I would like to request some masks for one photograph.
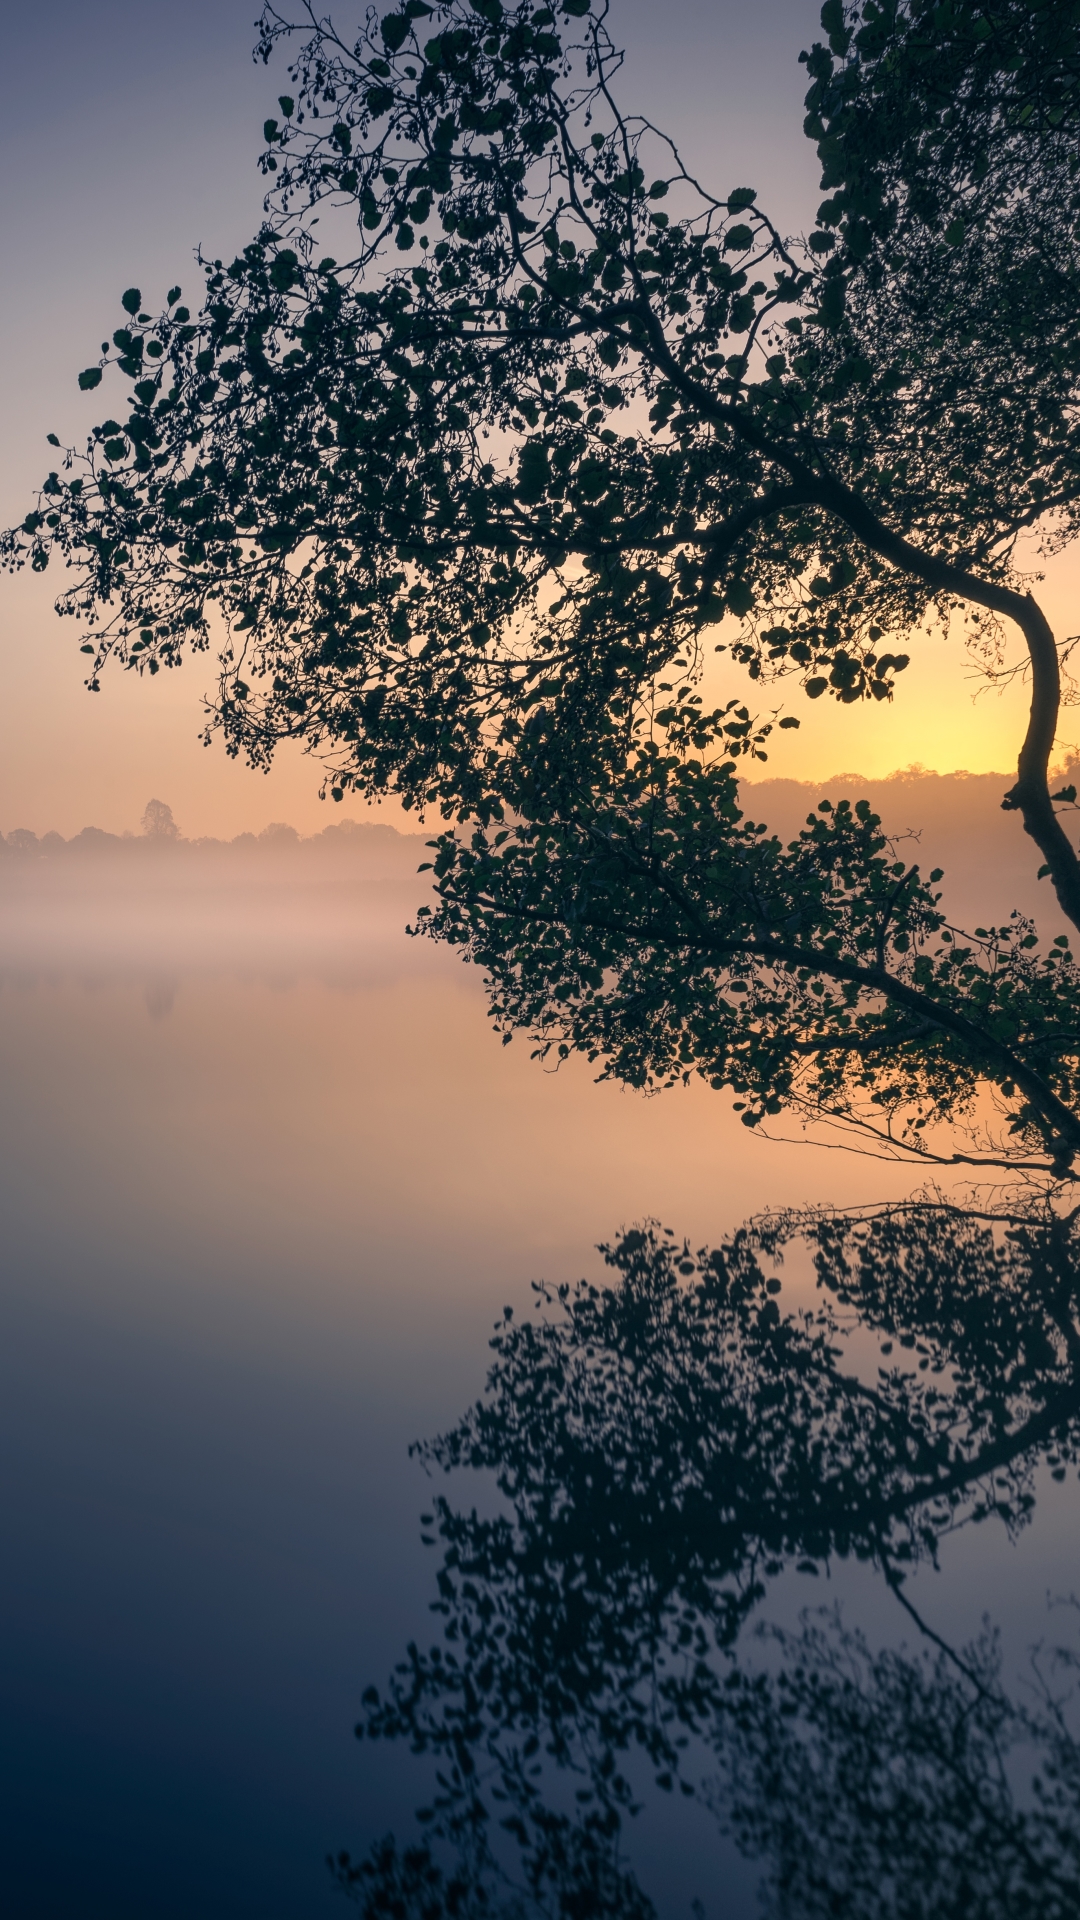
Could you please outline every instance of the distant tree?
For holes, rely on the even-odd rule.
[[[171,807],[157,799],[151,799],[144,810],[141,820],[143,834],[156,839],[173,840],[179,837],[180,830],[173,817]]]
[[[735,702],[707,712],[697,684],[709,649],[729,650],[758,685],[794,673],[810,697],[889,699],[918,623],[963,612],[993,671],[1002,619],[1024,635],[1032,679],[1031,719],[1011,794],[1069,919],[1080,927],[1080,864],[1047,783],[1062,688],[1057,644],[1020,568],[1020,541],[1061,547],[1080,526],[1080,323],[1074,77],[1080,32],[1074,4],[825,6],[830,45],[811,50],[810,123],[834,191],[805,244],[786,241],[746,186],[715,197],[688,175],[674,143],[615,104],[618,52],[588,0],[504,8],[501,0],[408,1],[349,40],[305,3],[296,22],[266,7],[258,53],[306,35],[266,135],[267,223],[232,263],[206,262],[206,305],[151,317],[135,287],[123,295],[127,318],[81,384],[94,388],[113,359],[134,387],[130,417],[103,421],[82,460],[70,454],[5,550],[12,565],[62,554],[78,575],[62,606],[91,624],[92,688],[110,655],[147,672],[219,641],[223,676],[211,724],[258,766],[289,736],[325,757],[332,794],[396,792],[471,829],[435,861],[447,909],[435,922],[501,968],[520,933],[527,987],[500,990],[503,1015],[549,1039],[589,973],[590,1016],[645,924],[659,927],[665,966],[643,948],[637,1078],[696,1071],[723,1082],[735,1053],[768,1060],[780,997],[794,1055],[818,1064],[819,1099],[805,1075],[736,1077],[750,1123],[800,1095],[805,1110],[880,1126],[886,1140],[921,1152],[949,1078],[1001,1120],[969,1153],[1068,1172],[1080,1143],[1071,1079],[1080,1063],[1080,998],[1068,950],[1032,971],[1027,926],[988,931],[935,959],[919,943],[944,931],[921,875],[886,860],[881,837],[813,828],[791,855],[753,841],[732,799],[739,757],[762,757],[774,722]],[[558,1044],[586,1042],[621,1072],[625,997],[589,1038],[573,1014]],[[609,890],[631,841],[634,912],[613,918],[593,897],[613,832]],[[702,808],[731,845],[681,896]],[[700,969],[694,942],[732,923],[737,965]],[[515,825],[513,887],[496,857],[507,818]],[[702,1000],[671,984],[694,970]]]

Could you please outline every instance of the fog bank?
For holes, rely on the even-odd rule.
[[[284,822],[228,840],[183,837],[165,804],[154,800],[143,817],[153,830],[118,836],[90,826],[71,838],[16,829],[0,837],[0,978],[75,972],[168,981],[186,972],[233,972],[283,983],[306,975],[344,986],[422,968],[457,966],[450,952],[402,936],[429,892],[429,876],[420,873],[436,823],[405,834],[388,825],[343,819],[306,838]],[[746,814],[789,841],[820,800],[868,799],[905,862],[943,870],[942,901],[953,923],[969,928],[1005,920],[1013,909],[1032,917],[1049,938],[1063,925],[1049,883],[1036,879],[1041,856],[1025,834],[1018,815],[1001,809],[1011,779],[1006,774],[938,774],[915,768],[878,781],[844,774],[818,784],[776,778],[744,783],[741,800]]]

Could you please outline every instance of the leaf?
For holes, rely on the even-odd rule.
[[[406,14],[390,14],[383,19],[380,29],[382,40],[390,52],[398,51],[409,34],[410,22]]]
[[[93,367],[83,371],[78,377],[79,388],[85,391],[98,387],[102,379],[102,369],[98,367]]]
[[[122,294],[121,303],[124,309],[131,315],[135,315],[142,305],[142,296],[139,288],[130,288]]]
[[[281,293],[288,292],[300,277],[298,256],[290,249],[280,249],[269,273],[270,283]]]

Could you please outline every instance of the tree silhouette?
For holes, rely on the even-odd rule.
[[[179,828],[174,820],[171,807],[157,799],[151,799],[144,810],[141,820],[143,834],[156,839],[171,840],[179,837]]]
[[[517,1027],[532,1032],[540,1058],[582,1051],[610,1077],[648,1088],[699,1075],[715,1088],[733,1087],[746,1124],[754,1127],[787,1109],[811,1120],[841,1123],[879,1152],[1072,1177],[1080,1135],[1076,1106],[1080,1037],[1080,979],[1065,935],[1040,954],[1034,927],[1021,917],[969,934],[947,922],[933,883],[895,856],[867,802],[822,802],[788,848],[740,811],[730,766],[704,768],[642,749],[628,767],[614,762],[592,797],[549,783],[533,819],[432,842],[439,907],[419,909],[417,928],[456,944],[486,971],[493,1017],[507,1039]]]
[[[957,1657],[895,1650],[874,1653],[835,1609],[805,1614],[798,1634],[773,1628],[762,1635],[769,1663],[746,1657],[731,1665],[710,1738],[713,1772],[699,1794],[719,1825],[762,1869],[759,1901],[767,1920],[1064,1920],[1080,1896],[1080,1745],[1061,1699],[1061,1682],[1075,1682],[1076,1649],[1059,1646],[1033,1668],[1033,1699],[1011,1698],[1002,1685],[1000,1655],[990,1628]],[[369,1916],[391,1913],[399,1920],[443,1920],[455,1915],[492,1914],[508,1920],[559,1914],[652,1920],[656,1910],[620,1856],[618,1815],[574,1821],[511,1773],[509,1793],[492,1810],[531,1857],[522,1878],[507,1861],[475,1806],[477,1790],[445,1796],[435,1814],[436,1838],[401,1848],[388,1836],[357,1861],[344,1851],[330,1862],[336,1881]]]
[[[836,232],[854,262],[884,239],[894,260],[927,235],[948,239],[950,256],[972,227],[997,218],[1003,206],[1020,198],[1065,209],[1076,193],[1076,140],[1080,116],[1077,0],[1003,0],[991,13],[975,0],[955,0],[945,12],[928,0],[903,0],[889,7],[831,3],[820,16],[829,41],[803,56],[812,77],[808,134],[818,140],[826,185],[837,191],[821,212],[821,225]]]
[[[780,1568],[851,1555],[876,1563],[904,1602],[904,1574],[958,1524],[996,1514],[1010,1529],[1025,1523],[1038,1461],[1060,1477],[1080,1451],[1080,1334],[1075,1225],[1041,1217],[992,1218],[929,1203],[863,1217],[792,1215],[756,1223],[696,1258],[655,1228],[632,1231],[606,1252],[616,1284],[537,1291],[541,1317],[518,1324],[507,1309],[485,1397],[449,1434],[420,1450],[432,1469],[493,1472],[508,1511],[489,1519],[440,1497],[425,1520],[444,1550],[438,1581],[443,1643],[410,1650],[385,1695],[365,1694],[364,1737],[401,1738],[438,1762],[438,1789],[425,1814],[430,1841],[404,1854],[389,1840],[360,1864],[343,1855],[335,1869],[370,1912],[649,1912],[639,1891],[612,1894],[626,1871],[621,1841],[643,1759],[660,1789],[702,1795],[746,1851],[763,1857],[775,1914],[1012,1915],[1073,1912],[1080,1873],[1080,1750],[1049,1687],[1033,1707],[1018,1707],[1002,1689],[992,1636],[959,1653],[874,1655],[837,1616],[807,1622],[800,1636],[769,1635],[763,1660],[740,1630]],[[784,1252],[813,1259],[821,1304],[784,1312],[776,1269]],[[1040,1782],[1035,1799],[1020,1793],[1008,1751],[1029,1746]],[[376,1890],[397,1887],[400,1908],[379,1907]]]
[[[524,917],[562,926],[565,960],[516,996],[501,983],[499,945],[529,944],[518,886],[455,887],[438,928],[491,948],[503,1014],[544,1034],[578,993],[580,907],[610,840],[664,937],[692,852],[680,838],[695,808],[732,837],[712,899],[690,898],[709,940],[733,912],[740,964],[764,1004],[729,1046],[716,1043],[716,977],[699,967],[684,927],[675,971],[697,973],[704,1000],[669,991],[646,948],[644,998],[677,1041],[640,1051],[662,1077],[673,1054],[717,1079],[733,1055],[770,1056],[778,994],[811,1074],[734,1075],[751,1119],[788,1102],[867,1126],[884,1100],[886,1141],[919,1148],[951,1073],[982,1113],[987,1086],[1004,1108],[996,1133],[968,1141],[974,1156],[1069,1171],[1080,1135],[1071,1088],[1080,1031],[1069,959],[1038,974],[1052,1022],[1027,1021],[1026,927],[965,941],[966,961],[916,951],[934,916],[926,890],[895,870],[891,904],[879,853],[868,841],[843,881],[845,929],[807,903],[836,892],[835,840],[816,831],[775,866],[776,896],[764,895],[731,801],[739,758],[763,755],[775,719],[735,702],[708,710],[698,686],[709,653],[728,650],[757,684],[794,674],[812,697],[889,699],[917,624],[962,611],[991,663],[1002,619],[1024,635],[1032,677],[1031,719],[1011,794],[1069,919],[1080,926],[1080,865],[1046,781],[1061,695],[1058,646],[1022,572],[1019,542],[1068,543],[1080,513],[1074,76],[1080,39],[1076,7],[1010,0],[992,18],[973,5],[824,8],[830,44],[810,51],[810,121],[833,191],[806,243],[785,239],[747,186],[711,193],[689,175],[672,140],[616,104],[619,57],[602,7],[410,0],[349,38],[304,3],[295,21],[267,6],[258,53],[302,37],[261,161],[269,182],[265,225],[231,263],[206,262],[206,302],[194,319],[176,289],[156,319],[129,288],[123,324],[80,380],[91,389],[114,362],[133,387],[129,418],[108,420],[47,479],[38,508],[4,542],[9,563],[44,567],[55,551],[77,570],[61,607],[88,622],[92,688],[111,655],[141,673],[220,643],[221,683],[212,723],[258,766],[289,736],[324,756],[332,794],[395,792],[466,827],[459,849],[438,849],[438,881],[477,854],[495,876],[505,820],[557,834],[557,881]],[[591,901],[587,962],[599,997],[610,957]],[[643,918],[637,910],[614,927],[614,963]],[[795,894],[781,939],[767,907]],[[602,1042],[612,1072],[628,1055]]]

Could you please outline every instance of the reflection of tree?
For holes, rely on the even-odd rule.
[[[385,1696],[365,1695],[367,1736],[407,1739],[441,1767],[429,1831],[459,1848],[460,1906],[429,1853],[383,1854],[339,1871],[372,1912],[470,1912],[482,1897],[509,1913],[495,1864],[512,1838],[524,1912],[646,1913],[619,1857],[620,1836],[643,1760],[662,1789],[694,1793],[692,1754],[710,1746],[720,1773],[710,1795],[742,1846],[771,1863],[777,1913],[1026,1914],[1017,1894],[1069,1858],[1068,1817],[1080,1813],[1080,1760],[1060,1720],[1021,1713],[1002,1694],[988,1646],[926,1666],[895,1654],[876,1660],[837,1624],[774,1642],[756,1676],[734,1650],[741,1622],[785,1564],[814,1569],[833,1554],[875,1562],[901,1597],[905,1567],[932,1554],[944,1530],[995,1512],[1012,1528],[1031,1510],[1033,1470],[1044,1459],[1059,1477],[1080,1452],[1079,1293],[1073,1225],[1044,1217],[993,1219],[927,1203],[858,1218],[789,1215],[754,1224],[697,1258],[655,1229],[631,1232],[605,1253],[617,1284],[539,1291],[540,1318],[499,1327],[487,1394],[450,1433],[421,1450],[431,1466],[491,1471],[511,1509],[492,1519],[437,1499],[431,1521],[445,1547],[438,1585],[444,1644],[410,1651]],[[1029,1813],[1017,1808],[1004,1755],[1023,1734],[1040,1744],[1046,1791]],[[810,1256],[818,1283],[813,1305],[786,1309],[777,1270],[785,1253]],[[997,1850],[964,1880],[965,1835],[977,1832],[966,1806],[995,1828]],[[937,1892],[904,1892],[937,1822]],[[863,1834],[848,1870],[846,1833]],[[797,1781],[809,1772],[816,1791],[800,1797]],[[799,1835],[813,1821],[818,1854]]]
[[[932,1661],[889,1651],[873,1656],[859,1636],[827,1616],[804,1623],[800,1635],[770,1634],[779,1670],[732,1675],[717,1750],[721,1773],[705,1794],[744,1850],[767,1861],[768,1911],[800,1920],[962,1920],[1055,1920],[1080,1913],[1080,1748],[1048,1686],[1040,1686],[1036,1706],[1016,1706],[1001,1690],[996,1646],[987,1631],[960,1665],[943,1653]],[[1019,1772],[1032,1781],[1025,1795],[1013,1786]]]

